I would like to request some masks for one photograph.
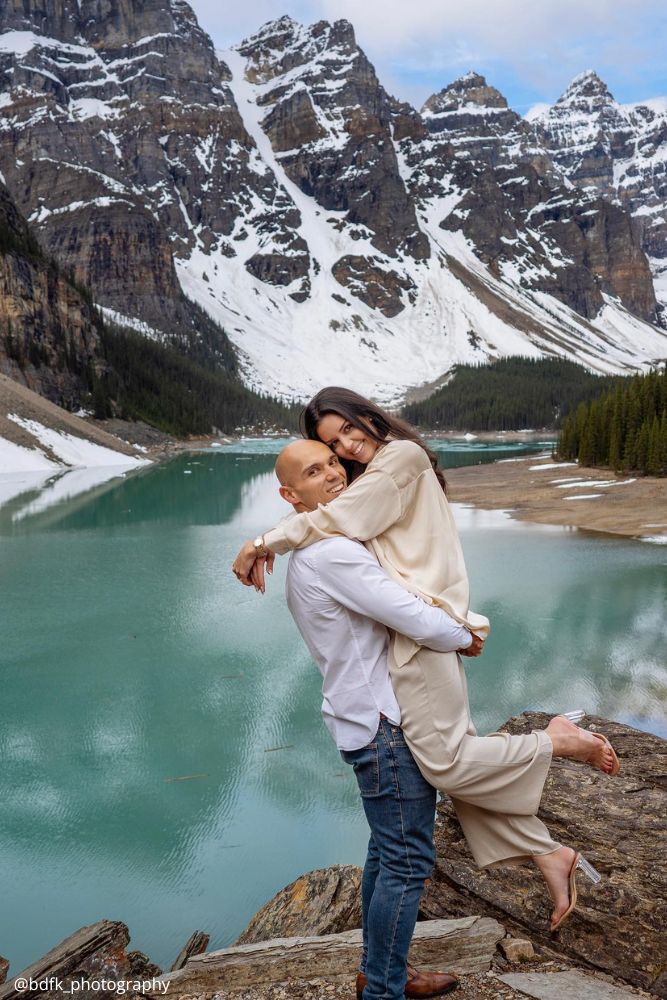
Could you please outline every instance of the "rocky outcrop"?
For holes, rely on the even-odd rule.
[[[236,941],[237,945],[255,943],[278,937],[308,936],[333,934],[361,927],[361,869],[355,866],[336,866],[307,873],[283,889],[260,909]]]
[[[514,933],[499,943],[509,962],[527,961],[533,957],[533,943],[541,954],[566,960],[584,969],[597,971],[666,998],[667,988],[663,964],[667,946],[667,865],[662,848],[667,825],[667,740],[597,717],[587,717],[582,724],[591,730],[604,732],[611,740],[621,761],[621,774],[613,780],[577,761],[555,760],[547,778],[540,813],[555,838],[582,851],[604,878],[596,887],[579,877],[577,908],[555,936],[547,930],[551,905],[541,877],[531,865],[481,871],[476,868],[449,800],[440,801],[436,826],[437,859],[434,874],[423,896],[415,938],[436,919],[465,917],[481,913],[500,922]],[[263,908],[239,941],[264,939],[264,931],[280,936],[308,933],[309,927],[324,926],[342,871],[336,867],[307,875],[288,886]],[[526,712],[501,728],[509,732],[525,733],[545,726],[551,716]],[[254,962],[252,957],[264,953],[230,949],[218,955],[225,968]],[[183,980],[188,989],[203,989],[207,955],[191,967],[192,980]],[[278,942],[273,954],[286,960],[294,978],[299,974],[298,963],[289,965],[289,940]],[[587,978],[573,971],[557,973],[565,983],[587,984]],[[455,969],[455,957],[448,963],[440,952],[433,963]],[[509,977],[520,991],[531,975]],[[589,983],[604,996],[604,982],[593,978]],[[609,998],[624,995],[617,987],[609,986]],[[301,944],[295,944],[294,956],[299,957]],[[244,937],[256,929],[261,936]]]
[[[602,731],[610,738],[621,761],[621,774],[613,780],[577,762],[560,760],[553,764],[547,779],[540,814],[557,840],[581,850],[604,877],[598,887],[579,879],[579,900],[576,910],[555,936],[548,932],[549,901],[541,879],[532,866],[478,871],[471,857],[449,801],[440,803],[436,830],[437,860],[434,876],[421,902],[424,915],[430,918],[482,913],[500,920],[521,935],[527,931],[532,941],[563,953],[580,964],[598,969],[667,998],[664,956],[667,952],[667,865],[663,848],[667,818],[667,744],[665,740],[604,719],[587,717],[584,726]],[[519,734],[546,726],[549,716],[528,712],[502,728]]]
[[[177,957],[169,970],[172,972],[182,969],[189,959],[206,951],[211,936],[201,931],[195,931],[190,937]]]
[[[140,953],[126,951],[130,940],[127,925],[117,921],[102,920],[97,923],[81,928],[15,977],[10,977],[4,986],[0,988],[0,1000],[20,1000],[28,995],[39,995],[40,1000],[62,1000],[63,992],[73,992],[84,1000],[99,1000],[101,989],[98,982],[104,979],[113,983],[130,980],[139,980],[160,975],[161,970]],[[20,987],[22,979],[35,980],[40,986],[30,991]],[[71,985],[73,980],[77,981],[73,991]],[[93,983],[98,983],[97,988],[93,988]]]
[[[410,277],[390,268],[383,268],[381,259],[374,257],[368,258],[358,255],[346,255],[336,262],[331,271],[336,280],[352,294],[374,309],[379,310],[385,317],[393,317],[405,308],[403,293],[407,293],[408,301],[414,301],[415,286]]]

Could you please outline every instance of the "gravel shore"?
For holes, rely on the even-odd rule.
[[[582,468],[574,463],[557,463],[549,456],[532,457],[446,470],[449,500],[482,508],[506,510],[514,518],[538,523],[567,526],[628,537],[647,538],[667,542],[667,478],[641,477],[618,475],[607,469]]]

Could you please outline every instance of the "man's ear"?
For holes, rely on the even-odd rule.
[[[294,506],[295,505],[301,503],[301,501],[297,493],[289,486],[282,485],[279,489],[280,496],[288,503]]]

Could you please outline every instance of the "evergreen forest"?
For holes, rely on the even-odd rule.
[[[101,330],[101,342],[108,369],[103,377],[92,376],[91,385],[94,415],[101,420],[114,414],[126,419],[141,420],[174,435],[207,434],[216,431],[231,433],[246,429],[297,431],[300,406],[288,405],[273,397],[256,393],[246,388],[235,374],[220,368],[211,369],[185,355],[174,347],[158,343],[138,333],[105,324]]]
[[[582,402],[588,402],[613,386],[618,378],[594,375],[573,362],[558,358],[541,358],[511,357],[489,364],[456,366],[454,378],[424,401],[405,405],[401,414],[407,421],[429,430],[438,429],[492,431],[528,429],[557,429],[564,417]]]
[[[558,456],[563,459],[576,459],[583,465],[609,467],[617,471],[630,471],[656,476],[667,476],[667,368],[620,381],[615,388],[598,399],[580,405],[564,420],[558,445]]]

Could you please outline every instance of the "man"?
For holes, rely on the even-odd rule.
[[[445,973],[421,973],[407,966],[407,956],[425,880],[431,873],[434,861],[433,833],[436,792],[423,778],[404,740],[400,726],[400,711],[391,686],[388,668],[388,627],[434,650],[478,655],[483,643],[438,608],[427,604],[390,579],[362,544],[343,537],[325,539],[291,554],[286,583],[288,607],[323,677],[323,718],[344,760],[354,768],[371,834],[362,882],[363,953],[356,994],[364,1000],[401,1000],[405,997],[433,997],[456,989],[457,979]],[[275,463],[281,495],[298,513],[333,501],[347,486],[346,472],[334,453],[323,443],[303,439],[285,447]]]

